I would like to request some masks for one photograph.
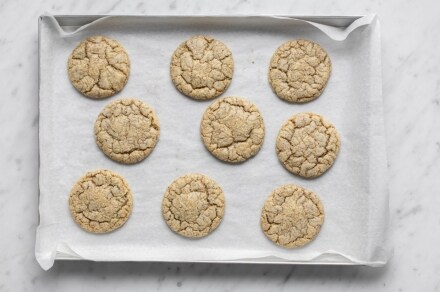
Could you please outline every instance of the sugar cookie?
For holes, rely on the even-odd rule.
[[[114,172],[107,170],[98,170],[87,173],[76,182],[71,191],[69,201],[69,207],[72,215],[75,221],[80,227],[89,232],[96,233],[104,233],[112,231],[122,226],[127,220],[130,215],[133,205],[132,198],[132,194],[128,185],[124,178]]]
[[[103,36],[94,36],[88,38],[79,44],[73,51],[69,57],[68,62],[68,73],[70,81],[76,89],[86,96],[97,99],[109,97],[121,91],[128,81],[130,70],[130,61],[127,53],[123,47],[116,41]]]
[[[323,117],[314,113],[302,113],[291,116],[284,124],[280,130],[276,142],[276,151],[279,159],[286,169],[293,173],[306,178],[311,178],[319,176],[329,169],[333,164],[338,154],[340,147],[340,140],[339,135],[335,127]]]
[[[152,151],[158,140],[160,132],[160,128],[159,121],[153,109],[148,105],[137,99],[117,99],[106,106],[99,115],[95,123],[95,133],[97,145],[110,158],[118,162],[128,164],[136,163],[146,158]]]
[[[194,238],[202,237],[206,236],[218,227],[224,215],[225,204],[225,200],[223,192],[219,185],[213,179],[201,174],[188,174],[176,179],[167,189],[163,198],[162,209],[163,216],[166,222],[171,229],[182,236]]]
[[[208,150],[219,159],[227,162],[236,163],[244,161],[257,154],[263,144],[265,128],[262,117],[257,107],[251,102],[239,97],[226,97],[216,101],[208,107],[203,116],[200,129],[203,142]]]
[[[275,189],[267,199],[264,205],[261,216],[261,227],[266,236],[272,241],[278,245],[288,248],[294,248],[302,246],[310,242],[317,236],[324,221],[324,210],[321,202],[315,193],[293,184],[289,184]]]
[[[231,51],[221,42],[208,36],[195,36],[184,42],[176,49],[172,57],[170,69],[171,77],[172,81],[177,89],[186,96],[199,100],[207,100],[221,95],[230,85],[232,78],[234,66]]]
[[[271,59],[269,71],[269,82],[274,92],[281,98],[290,102],[301,103],[310,101],[320,96],[324,89],[330,76],[332,67],[330,59],[326,51],[316,43],[305,40],[289,41],[281,45],[276,51]]]

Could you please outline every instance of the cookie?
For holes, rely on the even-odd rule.
[[[224,216],[225,200],[223,192],[219,185],[213,179],[201,174],[187,174],[176,179],[167,189],[163,198],[162,207],[163,216],[170,229],[183,236],[193,238],[197,238],[206,236],[216,229]]]
[[[151,152],[155,146],[159,138],[160,128],[159,121],[153,109],[148,105],[137,99],[128,98],[130,99],[120,99],[110,103],[100,113],[95,123],[95,128],[96,142],[100,149],[111,159],[120,163],[131,164],[139,162],[146,158]]]
[[[275,94],[281,98],[289,102],[300,103],[311,101],[321,95],[327,83],[330,76],[332,68],[330,59],[326,51],[316,43],[306,40],[293,40],[282,44],[276,51],[271,59],[269,71],[269,82]]]
[[[233,73],[233,61],[231,51],[221,42],[208,36],[195,36],[184,42],[177,48],[172,56],[170,70],[172,81],[177,89],[183,94],[194,99],[201,100],[207,100],[221,95],[229,86],[231,82]]]
[[[314,113],[299,113],[289,118],[283,125],[278,134],[276,142],[276,151],[280,161],[288,171],[305,178],[313,178],[319,176],[329,169],[333,164],[339,152],[340,146],[340,140],[339,135],[335,127],[323,117]]]
[[[128,55],[124,48],[116,41],[103,36],[94,36],[88,38],[79,44],[73,51],[68,59],[68,73],[70,81],[77,90],[86,96],[98,99],[109,97],[121,91],[126,84],[130,73],[130,63]]]
[[[98,170],[87,173],[77,181],[70,192],[69,207],[74,220],[80,227],[89,232],[96,233],[104,233],[112,231],[122,226],[127,220],[131,213],[133,204],[131,191],[125,179],[119,175],[109,170]]]
[[[294,248],[303,246],[307,244],[317,236],[324,221],[324,209],[321,202],[315,193],[299,186],[288,184],[275,189],[267,199],[262,210],[260,223],[264,234],[272,241],[278,245],[287,248]]]
[[[226,97],[216,101],[208,107],[203,116],[200,129],[202,139],[206,147],[214,156],[223,161],[234,163],[242,162],[257,154],[263,143],[265,130],[262,117],[257,107],[252,103],[242,98],[236,97]]]

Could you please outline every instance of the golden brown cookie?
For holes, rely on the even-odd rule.
[[[120,99],[112,102],[105,107],[99,115],[95,123],[95,132],[97,145],[110,158],[118,162],[128,164],[136,163],[143,160],[151,153],[157,142],[159,137],[160,129],[159,121],[154,111],[151,107],[139,100],[131,99]]]
[[[131,212],[133,204],[131,191],[125,179],[119,175],[109,170],[97,170],[87,173],[76,182],[71,191],[69,201],[69,207],[72,215],[77,224],[86,231],[94,233],[104,233],[112,231],[122,226],[127,220]]]
[[[219,159],[227,162],[236,163],[241,162],[257,154],[263,144],[264,136],[264,125],[262,117],[257,107],[252,103],[242,98],[236,97],[225,97],[216,101],[208,107],[203,116],[200,129],[203,142],[207,149],[215,156]]]
[[[163,216],[166,222],[171,229],[181,235],[187,237],[196,238],[206,236],[218,227],[224,215],[225,204],[225,200],[223,192],[219,185],[213,179],[201,174],[187,174],[176,179],[167,189],[163,198],[162,207]]]
[[[103,36],[94,36],[88,38],[79,44],[73,51],[69,57],[68,62],[68,73],[70,81],[76,89],[86,96],[97,99],[109,97],[121,91],[126,84],[130,73],[130,63],[128,55],[123,47],[116,41]]]
[[[284,124],[280,130],[276,142],[276,151],[279,159],[286,169],[293,173],[306,178],[311,178],[319,176],[329,169],[333,164],[336,158],[340,148],[340,140],[339,135],[335,127],[323,117],[314,113],[299,113],[291,117]]]
[[[207,100],[219,96],[227,89],[231,82],[234,68],[231,51],[221,42],[208,36],[201,36],[195,36],[184,42],[177,48],[172,56],[170,70],[172,80],[176,88],[185,95],[198,100]]]
[[[293,40],[282,44],[275,52],[271,60],[269,71],[269,82],[274,92],[281,98],[287,101],[292,102],[299,103],[311,101],[320,96],[324,89],[330,76],[332,67],[330,59],[326,51],[316,43],[306,40]]]
[[[296,185],[290,184],[275,189],[267,199],[264,205],[261,216],[261,226],[263,231],[268,238],[279,246],[290,248],[300,247],[307,244],[317,236],[324,221],[324,210],[321,202],[314,192],[308,190]]]

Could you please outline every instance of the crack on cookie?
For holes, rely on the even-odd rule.
[[[319,176],[332,166],[337,156],[340,146],[340,139],[335,127],[327,121],[322,116],[312,113],[302,113],[293,116],[284,124],[280,130],[277,138],[276,149],[278,157],[287,170],[303,177],[310,178]]]
[[[316,237],[324,220],[324,210],[321,202],[316,194],[301,187],[294,185],[285,185],[273,191],[266,201],[263,208],[260,221],[262,230],[269,239],[278,245],[289,248],[293,248],[302,246],[308,243]],[[293,197],[293,200],[287,200]]]
[[[86,96],[94,98],[104,98],[113,95],[121,90],[127,83],[130,70],[130,62],[127,54],[124,48],[117,42],[101,36],[88,38],[77,46],[73,51],[68,60],[68,71],[70,79],[75,88]],[[89,46],[94,46],[98,47],[98,52],[93,52],[89,51]],[[97,58],[100,62],[91,64],[93,58]],[[81,54],[80,50],[84,50],[84,55]],[[104,56],[100,55],[102,52]]]
[[[108,170],[96,170],[98,171],[89,172],[78,180],[71,190],[69,201],[69,206],[72,216],[77,224],[81,226],[84,230],[95,233],[103,233],[112,231],[122,226],[127,220],[130,215],[132,207],[132,195],[127,183],[124,178]],[[88,184],[86,188],[82,186]],[[99,181],[98,185],[95,180]]]
[[[136,163],[146,158],[152,151],[156,145],[159,137],[160,131],[159,121],[152,108],[141,101],[136,99],[121,99],[113,102],[105,107],[98,117],[95,123],[95,132],[97,145],[107,156],[116,161],[123,163]]]
[[[264,139],[264,123],[258,108],[250,102],[238,97],[225,97],[211,104],[205,112],[202,119],[200,131],[204,144],[209,151],[220,160],[235,163],[241,162],[257,154],[261,147]]]
[[[284,43],[277,49],[272,58],[269,68],[269,82],[274,92],[281,98],[290,102],[305,102],[310,101],[318,97],[324,89],[327,83],[331,73],[331,61],[325,50],[315,43],[305,40],[297,40]]]
[[[167,189],[162,204],[163,217],[170,228],[177,233],[187,237],[202,237],[207,235],[218,227],[224,215],[224,197],[223,192],[217,183],[211,179],[201,174],[189,174],[176,179]]]
[[[224,44],[219,41],[207,36],[195,36],[180,45],[173,54],[170,67],[171,79],[178,90],[185,95],[193,98],[202,100],[209,99],[216,97],[223,93],[229,86],[232,79],[233,71],[233,64],[232,53]]]

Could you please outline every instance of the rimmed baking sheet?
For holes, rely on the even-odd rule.
[[[83,259],[99,261],[146,261],[326,264],[362,264],[376,266],[385,264],[391,252],[387,237],[388,219],[388,198],[381,82],[380,27],[375,15],[359,17],[222,16],[41,16],[40,21],[40,92],[40,224],[37,231],[36,257],[43,269],[49,269],[56,259]],[[224,42],[232,51],[235,64],[233,81],[224,96],[242,96],[254,102],[262,113],[266,128],[264,145],[257,156],[238,166],[221,163],[206,151],[200,138],[199,127],[203,112],[212,101],[197,102],[183,96],[172,85],[169,75],[169,62],[174,49],[184,40],[195,34],[208,34]],[[107,103],[122,97],[137,97],[154,107],[161,122],[161,136],[156,148],[146,160],[138,164],[127,166],[109,160],[95,144],[93,126],[97,115]],[[303,111],[312,111],[326,116],[339,130],[341,137],[341,151],[335,164],[325,175],[313,180],[302,179],[287,172],[278,161],[275,151],[275,138],[283,122],[292,115]],[[219,228],[208,237],[190,241],[171,232],[162,219],[160,206],[165,189],[175,178],[189,172],[201,172],[215,179],[224,189],[226,200],[225,218]],[[123,227],[112,233],[98,235],[86,233],[73,222],[68,209],[68,195],[73,184],[84,172],[101,168],[110,169],[124,176],[134,193],[134,206],[132,216]],[[272,54],[281,43],[296,38],[310,39],[324,47],[331,57],[333,68],[332,75],[324,92],[317,100],[300,105],[283,102],[273,94],[267,80],[268,66]],[[278,247],[266,239],[259,226],[262,205],[273,189],[287,183],[295,183],[315,191],[323,202],[326,214],[324,226],[316,240],[302,248],[291,250]],[[126,48],[131,60],[131,73],[127,86],[116,96],[102,100],[94,100],[83,97],[70,84],[67,74],[67,58],[75,46],[85,37],[100,34],[116,39]]]

